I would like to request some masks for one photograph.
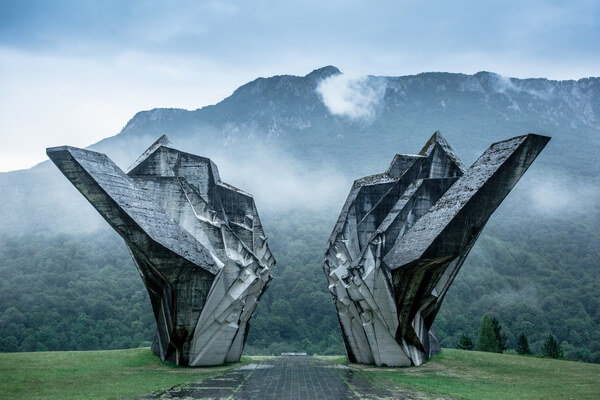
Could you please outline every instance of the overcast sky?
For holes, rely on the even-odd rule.
[[[242,84],[259,76],[282,74],[304,75],[317,67],[332,64],[349,74],[404,75],[427,71],[472,72],[487,70],[514,77],[546,77],[554,79],[573,79],[600,75],[600,2],[596,1],[313,1],[124,1],[50,1],[0,0],[0,171],[27,168],[45,159],[44,147],[65,144],[85,146],[117,133],[137,111],[157,107],[177,107],[193,109],[218,102]]]

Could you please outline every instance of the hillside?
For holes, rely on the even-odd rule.
[[[137,113],[119,133],[90,147],[112,156],[124,169],[158,136],[166,132],[178,148],[214,159],[225,181],[253,193],[277,263],[272,281],[251,323],[247,353],[274,353],[293,349],[338,355],[342,350],[337,323],[320,265],[326,241],[353,179],[384,170],[395,153],[416,153],[435,129],[440,129],[467,166],[492,142],[531,131],[554,138],[493,216],[449,292],[435,326],[444,346],[453,347],[463,332],[475,337],[482,314],[491,313],[500,320],[512,347],[519,332],[526,332],[536,352],[549,332],[559,337],[568,358],[600,362],[600,162],[600,77],[561,82],[542,79],[509,79],[487,71],[473,75],[438,73],[348,80],[334,67],[324,67],[302,77],[285,75],[257,79],[239,88],[220,103],[195,110],[157,109]],[[0,174],[0,351],[99,349],[130,347],[152,340],[153,322],[147,296],[121,240],[55,168],[47,162],[30,169]],[[344,103],[340,99],[364,99]]]

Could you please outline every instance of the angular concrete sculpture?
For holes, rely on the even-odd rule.
[[[495,143],[467,170],[440,133],[436,131],[418,155],[396,155],[385,173],[366,177],[355,181],[329,240],[323,266],[336,307],[348,358],[352,362],[390,366],[419,365],[440,349],[432,330],[432,325],[446,293],[487,221],[547,143],[550,137],[530,134]]]
[[[269,272],[275,261],[269,249],[252,196],[221,181],[216,165],[208,159],[169,148],[168,140],[164,135],[148,149],[125,174],[104,154],[66,146],[46,149],[48,156],[71,182],[88,200],[125,241],[150,296],[157,326],[157,334],[152,349],[163,361],[190,366],[211,365],[239,361],[249,327],[248,322],[271,276]]]

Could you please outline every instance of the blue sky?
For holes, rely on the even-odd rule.
[[[102,138],[116,134],[136,111],[157,107],[180,107],[193,109],[217,102],[242,84],[256,77],[287,73],[303,75],[318,67],[333,64],[349,75],[402,75],[428,71],[442,71],[472,73],[485,70],[516,77],[546,77],[554,79],[573,79],[600,75],[600,2],[596,1],[254,1],[16,1],[0,0],[0,136],[4,144],[0,149],[0,171],[29,167],[45,158],[45,146],[65,144],[86,146]]]

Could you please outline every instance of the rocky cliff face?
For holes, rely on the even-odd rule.
[[[577,155],[579,165],[599,171],[594,161],[595,149],[600,148],[600,78],[587,78],[576,81],[553,81],[545,79],[513,79],[485,71],[472,75],[444,73],[425,73],[413,76],[387,77],[370,76],[360,79],[345,78],[337,68],[329,66],[314,71],[303,77],[285,75],[257,79],[237,89],[232,95],[215,105],[191,111],[176,109],[156,109],[137,113],[119,134],[95,146],[109,152],[121,143],[143,136],[156,137],[167,132],[176,141],[187,142],[199,147],[219,147],[233,153],[241,152],[249,145],[264,144],[282,149],[294,156],[310,162],[328,161],[341,166],[349,155],[367,168],[381,168],[384,164],[372,162],[382,152],[392,157],[395,149],[409,147],[417,151],[420,143],[438,128],[463,151],[464,160],[471,163],[489,142],[508,135],[536,132],[551,135],[558,139],[547,155],[558,168],[572,166],[571,157]],[[365,106],[370,107],[368,115],[350,112]],[[354,172],[368,173],[355,165]],[[347,108],[335,103],[346,102]],[[585,148],[579,145],[583,140],[586,144]]]

